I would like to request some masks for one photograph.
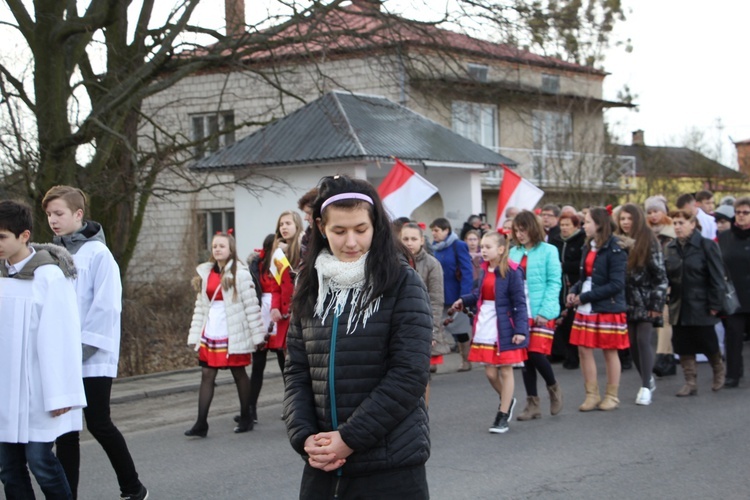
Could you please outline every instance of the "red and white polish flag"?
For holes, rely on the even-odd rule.
[[[431,197],[439,189],[399,160],[395,158],[395,164],[378,188],[378,192],[386,208],[393,219],[400,217],[410,217],[411,213]]]
[[[537,203],[543,196],[545,192],[506,166],[502,164],[504,171],[499,193],[496,220],[496,228],[502,228],[502,225],[505,220],[505,212],[508,207],[515,207],[522,210],[533,210]]]

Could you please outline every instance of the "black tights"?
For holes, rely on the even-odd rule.
[[[207,427],[207,421],[209,409],[214,395],[215,381],[218,372],[218,368],[203,367],[202,372],[201,385],[199,391],[199,401],[198,416],[196,424],[201,427]],[[245,418],[249,417],[250,394],[250,380],[244,367],[230,367],[237,389],[240,402],[241,413],[241,417]]]
[[[545,355],[537,352],[528,352],[528,359],[524,362],[524,366],[522,370],[522,374],[527,396],[538,396],[537,387],[537,380],[536,371],[540,373],[545,381],[547,386],[551,386],[555,384],[556,380],[550,363]]]
[[[250,383],[250,401],[249,405],[256,406],[262,388],[264,376],[264,372],[267,360],[268,348],[254,352],[252,355],[252,359]],[[277,360],[283,375],[285,360],[284,349],[276,350]]]
[[[647,321],[641,321],[637,322],[628,322],[628,331],[630,339],[630,348],[633,360],[641,376],[642,387],[649,388],[654,362],[654,350],[652,346],[652,340],[654,329],[652,323]]]

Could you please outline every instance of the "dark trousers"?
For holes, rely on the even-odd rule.
[[[337,475],[336,471],[326,472],[314,468],[307,464],[304,468],[299,497],[302,500],[327,500],[331,499],[350,500],[389,500],[394,499],[429,500],[429,494],[426,476],[425,465],[375,473],[366,476],[350,477]]]
[[[563,357],[565,362],[572,364],[578,365],[579,361],[578,350],[578,346],[570,345],[570,336],[575,315],[575,309],[567,309],[565,315],[559,325],[556,327],[553,339],[552,355]]]
[[[60,463],[52,452],[53,443],[31,442],[29,443],[0,443],[0,478],[4,486],[5,497],[9,500],[21,500],[34,499],[35,497],[29,474],[29,468],[34,475],[46,499],[72,499],[71,491]]]
[[[746,332],[750,331],[750,313],[739,313],[727,317],[723,319],[725,330],[726,372],[726,377],[730,379],[739,380],[744,374],[743,358],[742,356],[743,340]]]
[[[112,378],[106,377],[88,377],[83,379],[83,383],[88,406],[83,410],[87,428],[102,447],[107,455],[116,474],[120,489],[123,494],[139,492],[141,485],[133,461],[124,438],[111,420],[110,415],[110,399],[112,383]],[[65,471],[74,498],[77,498],[77,488],[79,480],[80,453],[78,432],[71,432],[58,437],[56,444],[57,456]]]

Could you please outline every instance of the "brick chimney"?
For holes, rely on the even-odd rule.
[[[750,139],[742,141],[736,142],[734,143],[736,148],[739,167],[740,172],[750,176]]]
[[[644,131],[640,129],[639,130],[633,131],[632,134],[632,145],[635,146],[644,146],[645,144],[644,135]]]
[[[381,9],[381,4],[382,4],[381,0],[352,0],[352,5],[356,7],[362,11],[370,11],[379,12]]]
[[[226,35],[229,37],[238,37],[246,33],[245,0],[225,0]]]

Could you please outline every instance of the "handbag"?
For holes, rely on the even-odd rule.
[[[740,308],[740,303],[737,296],[735,288],[731,280],[725,275],[724,279],[725,281],[725,292],[722,297],[721,306],[719,313],[720,316],[729,316],[735,314]]]
[[[438,330],[435,340],[435,343],[432,347],[431,352],[431,356],[436,356],[445,355],[451,353],[454,342],[453,337],[446,334],[445,329],[441,326]]]
[[[722,267],[724,270],[723,274],[725,287],[724,293],[721,298],[721,308],[716,316],[730,316],[736,313],[740,308],[740,303],[736,293],[736,290],[732,282],[727,275],[725,267],[721,261]],[[705,242],[710,240],[705,239],[702,240],[704,253],[705,251],[706,253]]]

